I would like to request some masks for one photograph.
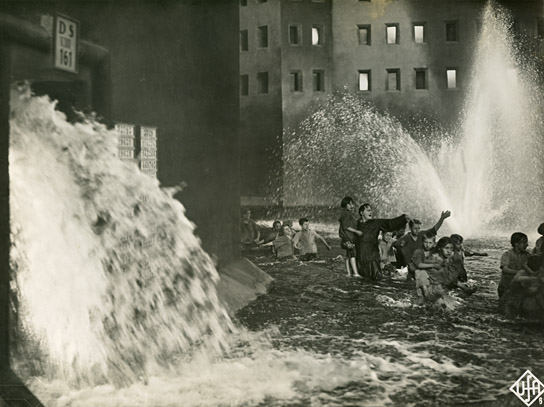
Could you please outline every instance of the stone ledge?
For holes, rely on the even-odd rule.
[[[256,299],[258,295],[266,293],[270,284],[274,280],[270,276],[246,258],[240,258],[219,270],[220,280],[217,286],[218,295],[221,301],[232,315],[237,311]]]

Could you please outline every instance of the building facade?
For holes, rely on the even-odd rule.
[[[263,205],[266,198],[282,188],[282,133],[301,119],[309,106],[325,99],[332,87],[331,51],[332,47],[332,17],[330,1],[254,0],[240,0],[240,100],[242,172],[242,204]]]
[[[242,204],[263,204],[268,193],[282,197],[282,186],[290,181],[283,174],[282,148],[290,130],[309,114],[311,108],[326,99],[330,94],[347,90],[407,123],[414,117],[429,119],[447,128],[456,125],[466,99],[474,54],[482,25],[482,13],[487,2],[482,0],[269,0],[242,0],[240,4],[241,53],[240,60],[241,78]],[[513,33],[525,42],[534,42],[541,56],[544,36],[544,9],[541,2],[533,0],[499,2],[511,12],[513,19]],[[268,93],[259,92],[259,74],[268,69]],[[269,48],[259,48],[261,26],[267,26]],[[283,196],[283,205],[289,205],[289,199]],[[275,181],[270,189],[270,179]]]

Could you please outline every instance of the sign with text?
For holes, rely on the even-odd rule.
[[[68,17],[56,14],[54,28],[54,67],[66,71],[74,73],[78,73],[78,57],[79,25],[78,21]]]
[[[119,158],[126,160],[130,160],[134,159],[134,153],[135,125],[120,123],[116,123],[115,126],[115,130],[119,136],[118,139],[118,154]]]

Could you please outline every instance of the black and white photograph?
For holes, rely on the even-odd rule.
[[[532,407],[544,405],[544,0],[0,0],[0,407]]]

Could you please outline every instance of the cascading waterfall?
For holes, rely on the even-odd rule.
[[[158,182],[141,173],[135,164],[127,164],[117,158],[116,135],[92,120],[71,125],[46,97],[33,97],[24,89],[14,92],[11,100],[10,141],[10,196],[12,243],[11,259],[17,296],[18,351],[23,352],[19,360],[35,360],[33,367],[38,373],[72,382],[126,384],[145,377],[157,367],[166,367],[173,361],[172,357],[187,351],[194,344],[206,340],[211,348],[221,351],[226,345],[226,336],[234,327],[216,295],[215,286],[218,276],[212,261],[201,248],[199,240],[193,235],[194,225],[186,218],[181,204],[159,188]],[[35,354],[25,355],[31,348]]]

